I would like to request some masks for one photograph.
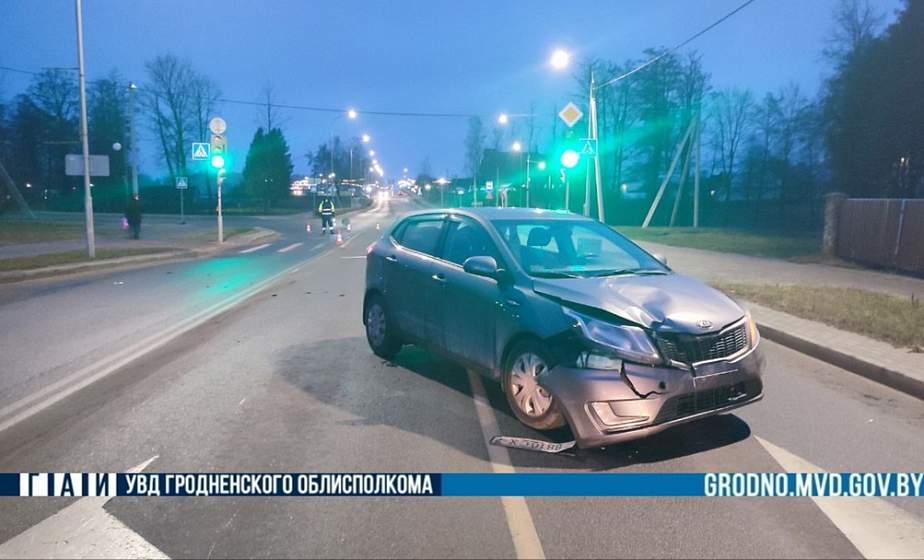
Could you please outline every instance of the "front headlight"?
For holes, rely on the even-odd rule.
[[[758,343],[760,339],[760,335],[756,323],[751,315],[749,311],[746,314],[746,320],[748,339],[750,348],[754,348]]]
[[[575,320],[584,337],[593,342],[611,349],[623,359],[635,362],[653,365],[661,363],[661,357],[656,347],[643,329],[639,327],[624,325],[617,325],[605,322],[562,306],[563,313]]]

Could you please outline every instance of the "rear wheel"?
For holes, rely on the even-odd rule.
[[[550,360],[537,342],[524,341],[517,344],[512,350],[505,365],[503,378],[504,388],[508,403],[515,415],[524,424],[536,430],[548,430],[564,426],[565,422],[557,401],[547,390],[538,383],[538,376],[549,369]]]
[[[365,314],[365,325],[367,340],[370,347],[375,354],[385,359],[391,360],[401,348],[401,344],[396,335],[392,320],[387,310],[384,299],[379,295],[372,295],[367,303]]]

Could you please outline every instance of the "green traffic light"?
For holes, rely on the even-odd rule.
[[[213,155],[211,159],[211,164],[213,168],[220,169],[224,168],[225,162],[224,157],[220,155]]]
[[[569,169],[574,168],[578,164],[580,157],[577,151],[570,149],[563,151],[561,158],[561,162],[562,166]]]

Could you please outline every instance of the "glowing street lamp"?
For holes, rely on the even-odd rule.
[[[522,151],[522,144],[518,141],[514,141],[511,147],[512,151],[516,152],[518,153]]]
[[[572,169],[578,164],[580,157],[577,151],[570,149],[563,151],[561,158],[561,162],[562,166],[568,169]]]
[[[556,49],[552,54],[550,58],[550,64],[554,70],[562,70],[568,67],[570,63],[570,54],[563,49]]]
[[[505,113],[501,113],[498,117],[497,121],[498,121],[499,124],[504,125],[508,124],[509,120],[509,116]]]
[[[355,109],[351,108],[349,108],[347,112],[347,116],[350,120],[354,120],[358,118],[358,113]]]
[[[374,157],[376,153],[375,150],[369,150],[369,155],[370,157]]]
[[[371,138],[369,134],[365,133],[362,136],[362,142],[365,143],[369,143],[371,140]]]
[[[546,168],[546,162],[544,161],[539,161],[537,165],[538,169],[541,170],[545,170]]]

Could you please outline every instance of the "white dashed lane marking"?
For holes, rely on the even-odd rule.
[[[278,250],[277,252],[280,253],[285,253],[294,249],[304,244],[301,242],[297,242],[299,243],[294,243]]]
[[[254,252],[265,248],[271,245],[269,244],[271,243],[265,243],[267,244],[262,244],[257,246],[242,250],[238,253],[243,254]]]

